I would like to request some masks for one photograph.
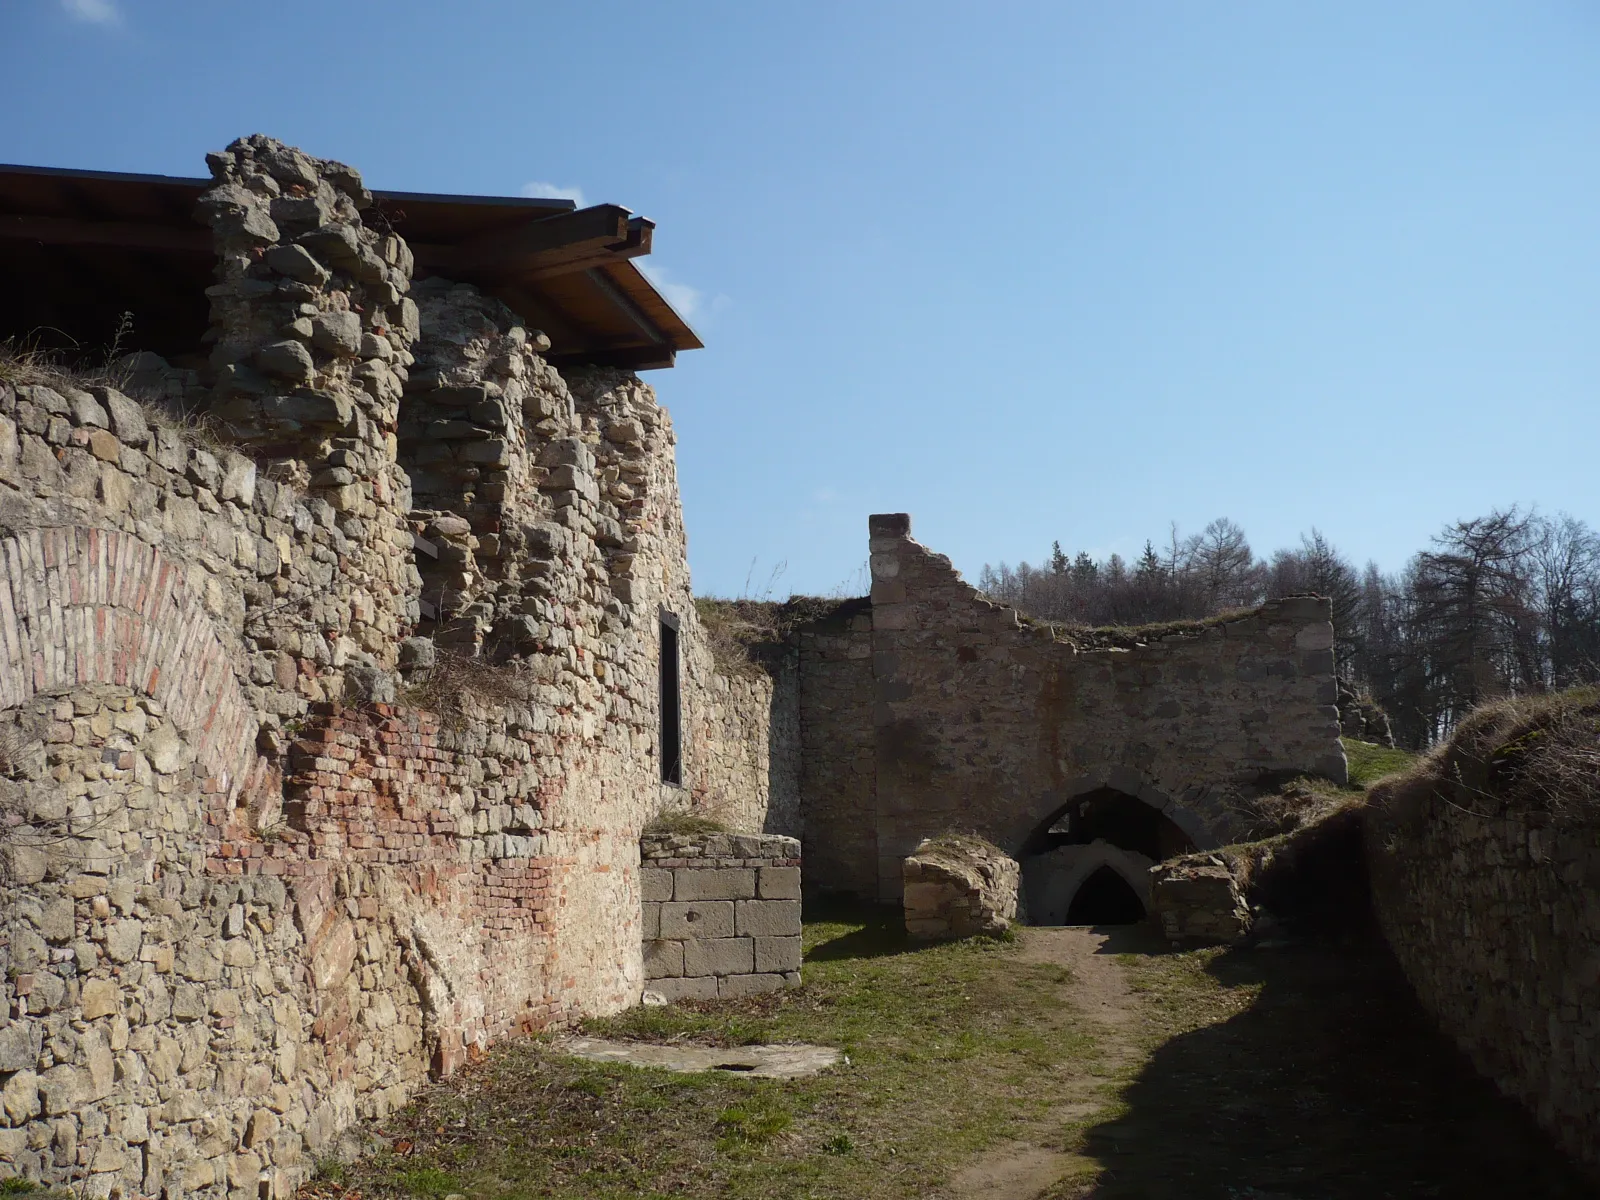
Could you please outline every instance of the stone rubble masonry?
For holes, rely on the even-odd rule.
[[[647,989],[669,1000],[737,997],[799,984],[801,963],[800,843],[792,837],[769,835],[647,833],[640,841],[643,957]]]
[[[1520,1102],[1565,1150],[1600,1176],[1600,922],[1600,837],[1591,819],[1554,819],[1548,810],[1480,792],[1450,796],[1441,787],[1396,803],[1379,783],[1365,809],[1363,833],[1375,914],[1387,942],[1425,1009],[1502,1093]]]
[[[1086,649],[1047,626],[1025,624],[1014,610],[986,599],[962,579],[947,559],[914,542],[905,513],[870,517],[872,718],[874,731],[873,779],[869,789],[859,766],[834,801],[838,811],[850,796],[857,808],[835,812],[827,834],[807,832],[813,842],[829,839],[821,861],[844,866],[846,887],[861,888],[860,862],[869,851],[876,854],[876,900],[899,902],[903,860],[922,840],[952,828],[973,830],[1013,856],[1074,797],[1103,787],[1118,789],[1160,809],[1202,850],[1227,843],[1237,824],[1229,800],[1278,778],[1311,772],[1342,782],[1347,773],[1338,731],[1329,604],[1318,597],[1292,597],[1267,603],[1254,612],[1171,633],[1132,649]],[[812,869],[811,887],[838,886]]]
[[[906,931],[913,940],[945,940],[1003,934],[1017,917],[1020,874],[1018,862],[979,838],[946,836],[925,841],[903,860],[903,908]]]
[[[873,713],[871,600],[863,598],[843,603],[830,618],[802,629],[798,636],[799,729],[804,852],[807,864],[807,888],[870,896],[876,895],[877,875],[876,831],[873,821],[876,770]]]
[[[1243,941],[1251,931],[1253,916],[1236,874],[1220,856],[1196,853],[1156,865],[1151,873],[1150,910],[1166,939],[1175,943],[1233,944]]]
[[[288,1197],[356,1119],[383,1119],[427,1080],[483,1053],[496,1039],[635,1004],[642,989],[640,831],[663,811],[713,815],[734,830],[798,827],[798,683],[719,674],[692,603],[670,419],[647,386],[625,370],[551,368],[541,338],[464,285],[423,279],[413,300],[411,251],[371,203],[354,170],[252,137],[211,158],[213,185],[201,204],[219,250],[208,367],[163,373],[173,394],[227,428],[221,446],[109,389],[0,385],[0,803],[48,836],[8,838],[0,899],[0,1168],[84,1196]],[[401,702],[438,645],[508,664],[523,699],[501,702],[465,694],[440,715]],[[659,613],[681,621],[684,786],[664,786],[659,767]],[[755,892],[726,902],[729,938],[736,938],[738,902],[789,903],[798,892],[797,852],[771,859],[750,852]],[[789,941],[750,933],[748,989],[789,972]],[[419,461],[433,424],[459,418],[496,437],[442,437],[450,462]],[[463,577],[440,622],[421,615],[450,571]]]

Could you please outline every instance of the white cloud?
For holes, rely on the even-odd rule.
[[[545,199],[568,199],[574,201],[579,208],[586,206],[581,188],[573,187],[561,187],[549,182],[539,181],[531,181],[521,186],[520,193],[523,197]],[[76,0],[76,2],[102,3],[106,0]]]
[[[679,314],[686,320],[693,319],[702,309],[704,296],[701,291],[687,284],[673,280],[669,271],[657,264],[636,260],[635,264]]]
[[[113,0],[61,0],[62,6],[68,15],[82,22],[99,25],[119,25],[122,20],[122,15]]]

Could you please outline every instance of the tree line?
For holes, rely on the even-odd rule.
[[[1337,670],[1343,682],[1374,699],[1388,712],[1397,743],[1416,749],[1437,743],[1473,707],[1489,699],[1600,681],[1600,535],[1579,519],[1511,508],[1447,526],[1398,573],[1386,574],[1370,562],[1360,571],[1315,528],[1295,546],[1258,558],[1238,524],[1220,517],[1199,533],[1182,538],[1174,525],[1160,547],[1149,541],[1135,561],[1067,554],[1057,541],[1042,564],[983,566],[978,585],[986,593],[1040,619],[1091,626],[1140,624],[1198,618],[1295,593],[1314,592],[1332,600]]]

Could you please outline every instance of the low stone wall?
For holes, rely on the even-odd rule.
[[[670,1000],[738,997],[800,984],[801,957],[800,843],[791,837],[720,834],[646,834],[641,840],[643,958],[647,989]]]
[[[1160,864],[1150,872],[1150,910],[1165,937],[1173,942],[1233,943],[1243,940],[1251,929],[1251,912],[1235,873],[1221,858],[1211,855],[1193,855]]]
[[[978,838],[943,837],[923,842],[903,863],[904,920],[908,934],[916,940],[942,940],[1003,933],[1017,917],[1020,870],[1018,862]]]
[[[1500,802],[1492,794],[1461,798],[1417,788],[1398,800],[1380,785],[1367,812],[1366,842],[1373,906],[1382,931],[1425,1009],[1503,1093],[1521,1102],[1567,1151],[1592,1168],[1600,1168],[1600,936],[1600,842],[1592,825],[1560,825],[1546,813]]]

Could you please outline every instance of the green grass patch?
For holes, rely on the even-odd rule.
[[[563,1197],[909,1197],[926,1195],[962,1160],[1040,1118],[1052,1100],[1043,1080],[1092,1068],[1097,1050],[1062,991],[1068,974],[1058,965],[1025,961],[1017,944],[989,940],[910,947],[895,921],[873,913],[807,923],[804,988],[735,1001],[634,1009],[586,1024],[585,1031],[600,1036],[734,1046],[763,1041],[805,1041],[840,1047],[849,1063],[815,1077],[790,1081],[747,1078],[716,1072],[693,1075],[581,1061],[556,1055],[542,1038],[507,1044],[385,1123],[385,1133],[410,1152],[381,1154],[351,1168],[350,1183],[370,1196]]]
[[[1349,782],[1352,787],[1364,789],[1383,777],[1408,770],[1416,763],[1418,756],[1410,752],[1343,737],[1342,742],[1348,764]]]

